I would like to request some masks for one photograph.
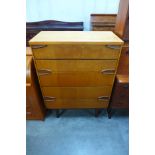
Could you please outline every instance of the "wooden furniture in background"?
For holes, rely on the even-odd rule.
[[[26,56],[32,56],[32,51],[30,47],[26,47]]]
[[[116,76],[116,80],[115,84],[119,86],[114,87],[114,90],[112,91],[115,91],[114,96],[112,96],[112,107],[115,108],[124,108],[129,107],[129,79],[128,75],[118,75]]]
[[[41,94],[39,85],[35,69],[34,64],[31,53],[31,49],[29,48],[27,48],[26,63],[26,119],[41,120],[43,120],[45,115],[45,108],[43,104],[42,96]]]
[[[41,31],[83,31],[83,22],[65,22],[53,20],[49,20],[45,21],[31,22],[27,22],[26,25],[26,46],[29,46],[28,41],[32,38],[38,33]]]
[[[113,108],[129,108],[129,79],[128,75],[117,75],[116,78],[114,86],[111,100],[110,105]],[[111,118],[111,108],[109,111],[109,118]]]
[[[115,83],[112,94],[112,99],[110,104],[109,105],[108,109],[109,117],[111,117],[111,109],[116,108],[124,108],[128,109],[129,107],[129,1],[127,0],[120,0],[119,8],[118,13],[116,20],[115,33],[116,34],[125,42],[122,48],[122,50],[118,67]]]
[[[119,75],[126,75],[124,76],[129,75],[129,47],[128,43],[126,43],[122,46],[122,50],[119,63],[117,73]]]
[[[71,31],[43,31],[38,34],[33,38],[29,42],[32,49],[33,55],[41,89],[44,100],[45,105],[47,109],[51,109],[88,108],[93,108],[97,109],[102,108],[107,108],[109,103],[110,98],[114,80],[117,69],[117,66],[123,41],[117,37],[114,33],[107,31],[100,32],[90,31],[85,31],[81,32]]]
[[[91,14],[91,30],[94,31],[114,31],[116,20],[116,16],[118,15],[114,14]]]
[[[117,13],[116,23],[115,30],[114,32],[126,42],[130,41],[129,40],[129,0],[120,0],[118,14]]]
[[[117,74],[126,75],[124,76],[129,75],[129,0],[120,0],[119,8],[118,13],[116,20],[115,33],[116,34],[122,39],[124,40],[125,44],[123,45],[122,52],[119,63],[118,70]]]

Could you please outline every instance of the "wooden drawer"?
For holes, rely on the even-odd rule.
[[[117,62],[117,60],[35,60],[38,72],[41,71],[41,72],[46,74],[46,69],[47,71],[47,73],[51,74],[55,73],[59,73],[66,72],[64,73],[73,72],[87,72],[89,71],[94,72],[92,71],[98,72],[102,72],[104,70],[116,70]]]
[[[111,27],[106,26],[108,27],[104,26],[93,26],[92,30],[95,31],[114,31],[114,27],[115,26]]]
[[[50,45],[31,45],[33,53],[35,59],[118,59],[119,57],[121,46],[119,45],[81,45],[65,44],[61,44],[55,45],[57,44],[54,44]]]
[[[54,73],[46,75],[39,76],[40,86],[51,86],[58,87],[56,86],[65,87],[81,87],[81,86],[85,87],[89,86],[87,87],[97,86],[112,85],[113,83],[114,78],[114,74],[109,74],[105,75],[99,72],[74,72],[70,73]]]
[[[100,100],[106,99],[110,97],[112,87],[110,86],[106,86],[102,87],[41,87],[44,98],[51,100],[59,98],[64,99],[102,99]]]
[[[66,86],[70,87],[75,86],[95,86],[112,85],[115,72],[117,64],[117,60],[36,60],[36,62],[37,70],[41,86]]]
[[[103,23],[108,24],[106,23],[111,23],[115,24],[116,20],[117,14],[91,14],[91,22],[92,24],[99,23]]]
[[[57,99],[53,101],[44,101],[45,103],[46,108],[51,109],[66,109],[71,108],[69,109],[80,108],[107,108],[108,104],[109,101],[101,101],[97,99],[76,99],[78,100],[72,99]]]

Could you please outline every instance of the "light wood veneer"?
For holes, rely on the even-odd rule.
[[[33,38],[29,42],[32,49],[35,65],[45,104],[46,108],[53,109],[83,108],[107,108],[108,106],[115,77],[117,70],[118,63],[123,43],[123,41],[110,31],[99,32],[99,31],[82,32],[78,31],[74,32],[70,31],[61,32],[57,31],[48,31],[44,32],[41,32]]]

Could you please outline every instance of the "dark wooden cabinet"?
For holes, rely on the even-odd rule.
[[[119,63],[118,67],[117,74],[125,75],[129,75],[129,48],[128,43],[125,43],[122,47],[122,49]]]
[[[111,101],[111,107],[114,108],[128,108],[129,106],[129,82],[128,75],[118,75],[116,76],[115,85],[113,91],[113,95]]]
[[[111,98],[110,103],[107,109],[108,117],[111,118],[113,108],[114,109],[127,109],[128,111],[129,107],[129,76],[127,75],[116,75],[116,77],[113,89]]]
[[[124,40],[124,44],[122,48],[120,59],[116,76],[115,83],[113,88],[111,100],[108,109],[108,114],[110,119],[111,115],[111,109],[116,108],[116,109],[121,108],[119,109],[125,108],[129,109],[129,0],[120,0],[119,8],[116,20],[116,24],[114,32],[116,34],[122,39]]]

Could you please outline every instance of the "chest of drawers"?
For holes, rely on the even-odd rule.
[[[42,31],[29,41],[29,43],[32,49],[34,61],[45,105],[47,109],[51,109],[86,108],[107,108],[108,106],[114,81],[115,76],[123,42],[121,39],[116,36],[113,32],[109,31],[100,32],[98,31],[82,31],[84,32],[76,31]]]

